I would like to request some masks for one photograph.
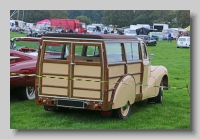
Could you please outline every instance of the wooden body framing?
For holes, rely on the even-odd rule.
[[[139,101],[151,97],[158,95],[158,90],[151,88],[141,86],[142,82],[148,83],[150,79],[152,85],[157,85],[156,79],[150,76],[150,69],[151,71],[150,61],[147,57],[146,61],[150,62],[147,68],[144,65],[144,60],[142,56],[142,51],[141,46],[142,42],[134,38],[129,37],[114,39],[110,39],[106,35],[105,37],[100,35],[100,38],[95,38],[95,35],[90,35],[94,37],[81,38],[85,35],[66,37],[63,35],[59,36],[52,34],[53,35],[48,35],[42,38],[43,43],[39,51],[37,63],[37,74],[40,75],[60,77],[64,79],[44,78],[36,78],[36,104],[38,98],[48,99],[49,102],[53,99],[63,99],[75,101],[81,101],[94,102],[86,109],[96,109],[92,106],[101,103],[101,108],[100,110],[104,111],[114,109],[121,107],[128,101],[132,104],[137,101]],[[69,56],[62,60],[58,60],[44,59],[45,48],[45,44],[49,42],[53,42],[62,43],[68,44],[69,48]],[[107,54],[105,44],[110,42],[121,43],[123,55],[123,62],[112,63],[108,63]],[[77,45],[86,45],[84,46],[93,45],[98,46],[99,50],[100,57],[92,60],[94,62],[87,62],[91,60],[83,56],[74,56],[74,47]],[[126,51],[124,45],[127,42],[134,42],[138,43],[140,59],[135,61],[126,61]],[[125,81],[133,85],[119,84],[115,82]],[[162,72],[158,77],[160,81],[166,72],[163,74]],[[80,81],[75,79],[83,79]],[[148,74],[143,74],[146,72]],[[121,93],[126,92],[123,94]]]

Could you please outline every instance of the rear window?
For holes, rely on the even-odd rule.
[[[186,38],[179,38],[179,41],[186,41]]]
[[[45,50],[45,54],[44,59],[52,59],[57,60],[55,59],[60,60],[66,60],[69,53],[68,49],[69,47],[69,45],[68,44],[54,43],[46,43]]]
[[[74,54],[74,58],[75,62],[100,62],[100,59],[99,46],[95,45],[85,45],[77,44],[79,45],[74,45],[74,51],[73,49]]]

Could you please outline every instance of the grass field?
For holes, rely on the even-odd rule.
[[[14,93],[11,93],[10,100],[10,128],[13,129],[85,129],[90,130],[95,129],[110,130],[114,129],[127,130],[142,130],[161,129],[188,130],[191,128],[190,123],[190,98],[187,90],[186,90],[172,88],[164,92],[164,99],[162,104],[148,104],[146,100],[140,102],[134,103],[132,109],[131,114],[129,118],[124,120],[120,120],[110,117],[105,117],[100,115],[99,112],[95,111],[72,109],[68,111],[60,112],[48,112],[44,110],[42,106],[36,106],[35,102],[34,100],[28,101],[18,101]],[[165,66],[168,70],[169,74],[169,83],[171,87],[185,88],[187,83],[190,87],[190,49],[186,48],[176,48],[176,41],[171,42],[163,41],[158,41],[157,46],[148,46],[148,51],[150,55],[152,53],[156,56],[151,60],[152,65],[161,65]],[[15,33],[11,33],[11,38],[15,36],[24,35],[24,34]]]

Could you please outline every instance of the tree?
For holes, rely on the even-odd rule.
[[[48,11],[50,12],[50,17],[48,18],[67,18],[68,16],[67,11],[65,10],[52,10]]]
[[[79,21],[83,22],[87,24],[91,24],[91,22],[90,18],[89,18],[86,16],[77,16],[76,19],[81,20]]]
[[[183,28],[185,28],[190,25],[190,11],[188,10],[180,10],[178,11],[177,12],[177,17],[178,25]]]

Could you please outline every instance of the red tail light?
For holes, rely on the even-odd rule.
[[[51,104],[55,104],[55,100],[53,98],[51,101]]]
[[[88,102],[84,102],[84,107],[88,107],[90,103]]]
[[[105,94],[107,91],[107,89],[105,89],[104,92]]]
[[[37,102],[40,104],[41,102],[42,104],[42,98],[38,98]]]

